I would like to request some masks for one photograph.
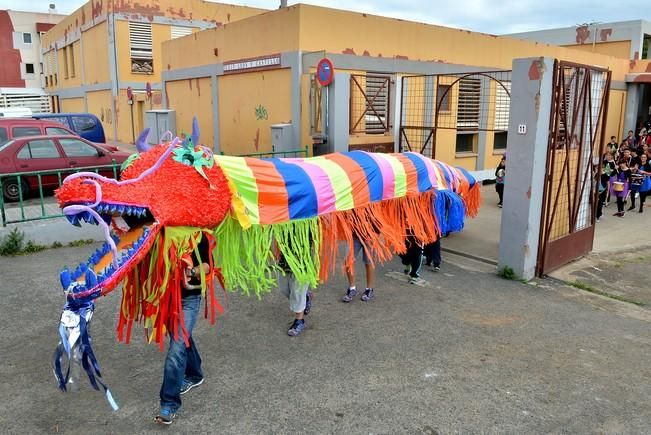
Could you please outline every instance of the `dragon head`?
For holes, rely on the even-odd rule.
[[[80,226],[82,221],[97,225],[103,229],[106,241],[87,261],[83,262],[74,270],[64,269],[60,275],[62,285],[70,300],[89,300],[109,292],[129,274],[139,263],[152,261],[153,255],[147,255],[158,238],[164,235],[166,227],[190,227],[202,229],[213,229],[219,225],[230,209],[231,195],[227,181],[222,171],[216,164],[210,149],[193,143],[198,140],[198,129],[194,122],[192,138],[182,144],[177,138],[170,143],[147,146],[148,129],[141,134],[136,144],[139,153],[131,156],[123,165],[120,181],[92,173],[80,173],[69,175],[55,195],[67,219],[74,225]]]

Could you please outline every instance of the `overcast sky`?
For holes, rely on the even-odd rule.
[[[566,27],[588,22],[604,22],[643,19],[651,21],[651,2],[647,0],[375,0],[360,0],[353,2],[349,0],[328,0],[310,1],[303,2],[329,7],[352,10],[369,13],[495,34],[518,32],[558,27]],[[69,14],[86,1],[80,0],[0,0],[0,9],[47,11],[49,3],[55,3],[59,13]],[[272,9],[277,8],[280,2],[275,0],[253,0],[243,1],[233,0],[223,2]],[[177,0],[180,7],[184,0]],[[298,3],[290,0],[288,4]]]

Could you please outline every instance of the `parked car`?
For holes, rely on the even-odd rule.
[[[0,118],[0,145],[13,138],[28,136],[49,135],[73,135],[80,136],[69,128],[56,121],[52,120],[24,118]],[[102,147],[112,151],[118,151],[118,147],[113,145],[102,144]]]
[[[65,170],[61,175],[61,180],[75,168],[110,165],[114,162],[121,164],[129,157],[129,153],[121,151],[113,151],[74,135],[64,135],[50,136],[43,135],[39,136],[20,137],[10,140],[0,146],[0,176],[11,173],[54,170]],[[27,197],[30,191],[38,191],[39,187],[38,177],[34,175],[22,177],[19,184],[17,177],[2,177],[3,197],[9,201],[16,201],[22,188],[22,197]],[[46,189],[59,187],[59,176],[55,173],[41,176],[42,187]],[[102,175],[113,178],[114,174],[112,168],[99,171]]]
[[[77,133],[80,136],[92,142],[99,143],[104,143],[106,142],[104,130],[100,121],[95,115],[88,113],[39,113],[32,116],[35,119],[40,119],[58,122]]]

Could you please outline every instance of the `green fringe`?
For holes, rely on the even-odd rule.
[[[238,289],[249,296],[252,292],[258,297],[276,287],[277,274],[282,272],[277,266],[273,248],[274,240],[289,266],[299,282],[308,284],[313,288],[317,286],[320,266],[318,253],[320,248],[321,236],[317,217],[271,225],[254,225],[244,231],[238,221],[229,214],[215,231],[217,243],[216,265],[221,268],[227,290],[232,291]]]

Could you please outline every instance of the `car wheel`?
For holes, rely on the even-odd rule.
[[[20,189],[22,189],[22,198],[25,199],[29,190],[27,183],[23,179],[19,183],[17,178],[10,178],[2,181],[3,194],[6,201],[14,202],[20,200]]]

